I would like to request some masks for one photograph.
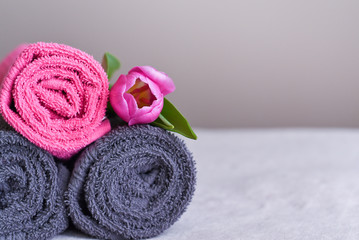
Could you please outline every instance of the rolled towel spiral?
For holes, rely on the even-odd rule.
[[[107,76],[100,64],[89,55],[77,49],[61,44],[41,42],[19,47],[0,63],[1,88],[0,93],[0,110],[4,118],[15,130],[38,146],[48,151],[55,156],[62,159],[68,159],[89,144],[105,134],[111,129],[109,121],[104,119],[109,91]]]
[[[135,125],[130,127],[126,126],[119,127],[86,148],[75,164],[67,191],[65,195],[70,217],[77,228],[90,235],[103,239],[141,239],[156,236],[171,226],[184,212],[194,194],[196,176],[195,165],[192,155],[188,150],[184,142],[171,133],[162,129],[148,125]]]
[[[0,130],[0,239],[24,239],[31,240],[48,239],[64,231],[68,226],[68,219],[63,197],[70,175],[69,171],[62,165],[56,165],[53,158],[50,154],[36,146],[14,131],[6,131]]]

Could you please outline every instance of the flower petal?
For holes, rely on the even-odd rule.
[[[116,114],[122,119],[127,122],[130,120],[130,116],[128,104],[124,97],[124,93],[126,89],[127,78],[125,75],[121,75],[117,81],[115,83],[111,89],[110,94],[110,102]]]
[[[134,73],[136,74],[127,74],[126,77],[126,84],[125,82],[126,86],[125,91],[127,92],[135,83],[137,78],[139,78],[143,75],[138,74]]]
[[[129,71],[129,74],[136,72],[142,74],[147,77],[156,84],[157,84],[159,88],[163,95],[167,95],[175,90],[175,86],[171,78],[169,77],[163,72],[158,71],[154,68],[150,66],[136,66]]]
[[[141,76],[141,81],[142,81],[148,84],[152,94],[157,98],[152,102],[151,106],[145,106],[141,108],[137,108],[135,113],[133,115],[131,111],[130,109],[131,120],[127,123],[130,125],[142,123],[150,123],[157,119],[163,107],[163,95],[157,85],[154,83],[149,79],[147,77]],[[132,99],[130,98],[125,98],[129,101],[133,101],[134,103],[131,104],[135,104],[135,98],[131,95]],[[128,101],[129,105],[130,107],[130,102],[129,103]]]
[[[124,93],[124,99],[126,100],[128,108],[130,118],[132,118],[135,114],[136,116],[136,114],[139,109],[136,101],[133,95],[132,95],[128,93]]]
[[[163,98],[162,98],[154,101],[152,105],[149,107],[144,107],[138,110],[134,116],[130,119],[129,124],[130,126],[135,124],[146,123],[150,123],[156,120],[158,117],[163,107]]]

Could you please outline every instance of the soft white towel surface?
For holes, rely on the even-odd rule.
[[[181,219],[168,230],[154,239],[170,239],[183,240],[187,239],[224,240],[236,239],[245,240],[261,239],[270,240],[287,239],[291,240],[352,239],[359,240],[359,130],[347,129],[283,129],[261,130],[210,130],[198,129],[198,141],[185,140],[192,151],[197,162],[198,178],[197,188],[193,201]],[[73,231],[69,231],[53,239],[90,239]]]

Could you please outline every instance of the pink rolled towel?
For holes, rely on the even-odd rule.
[[[0,79],[1,83],[0,96],[0,108],[2,116],[13,128],[38,146],[48,151],[55,156],[62,159],[68,159],[89,144],[110,131],[111,127],[108,119],[104,120],[108,96],[108,81],[107,76],[100,64],[89,55],[81,51],[68,46],[54,43],[43,43],[39,43],[20,46],[7,56],[0,64]]]
[[[27,44],[23,44],[21,45],[20,45],[10,53],[1,61],[0,66],[0,81],[2,81],[5,77],[8,72],[8,71],[12,65],[15,61],[18,56],[27,46]]]

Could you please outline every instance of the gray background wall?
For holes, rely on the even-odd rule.
[[[50,41],[68,44],[89,53],[100,61],[104,52],[109,51],[120,58],[123,64],[120,73],[125,73],[135,65],[151,65],[165,72],[174,79],[177,89],[169,97],[194,126],[211,127],[287,127],[291,126],[332,127],[359,127],[359,1],[355,0],[277,0],[197,1],[191,0],[171,1],[167,0],[137,1],[92,1],[88,0],[36,1],[10,1],[0,0],[0,57],[22,42]]]

